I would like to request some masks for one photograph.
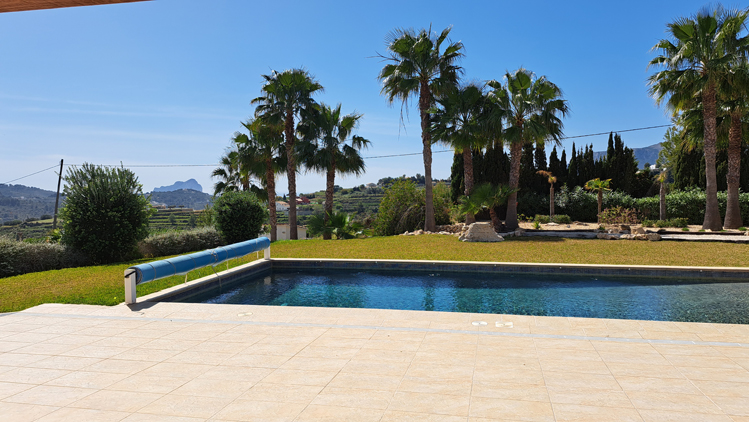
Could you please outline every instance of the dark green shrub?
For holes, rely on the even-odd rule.
[[[51,270],[89,265],[90,261],[84,254],[64,245],[52,243],[30,243],[14,240],[0,235],[0,278],[34,272]]]
[[[142,195],[142,188],[133,172],[124,168],[108,168],[84,163],[82,167],[70,167],[65,177],[64,194],[67,200],[60,214],[63,224],[62,242],[86,254],[96,263],[107,263],[125,260],[137,255],[137,243],[148,236],[148,219],[152,212],[149,202],[150,198]]]
[[[637,198],[635,201],[635,206],[641,218],[645,219],[654,220],[659,218],[660,210],[660,201],[659,197],[652,197]]]
[[[704,211],[706,200],[706,196],[704,192],[697,188],[688,190],[674,191],[666,196],[666,211],[668,217],[682,218],[686,218],[689,224],[702,224],[704,220]],[[725,200],[723,207],[725,210]]]
[[[641,221],[641,225],[644,227],[654,227],[656,221],[647,219],[645,219]]]
[[[572,219],[568,215],[560,214],[556,214],[552,219],[553,222],[559,224],[570,224],[572,223]]]
[[[24,222],[32,222],[39,221],[39,218],[33,217],[29,217],[24,220]]]
[[[685,228],[689,225],[686,218],[672,218],[674,219],[663,220],[659,220],[654,223],[655,226],[659,228]]]
[[[564,185],[555,196],[555,206],[556,210],[564,214],[569,215],[572,220],[581,221],[597,221],[597,198],[595,193],[586,191],[582,187],[576,186],[571,192]]]
[[[214,201],[213,211],[216,228],[228,244],[237,243],[252,239],[257,238],[267,217],[267,211],[254,193],[246,192],[226,192]]]
[[[629,225],[638,223],[637,212],[634,208],[626,208],[619,206],[608,208],[602,211],[600,217],[600,221],[602,224],[615,225],[619,225],[624,224]]]
[[[386,190],[383,198],[380,203],[377,215],[374,224],[374,230],[376,234],[386,236],[400,234],[406,231],[412,231],[424,228],[425,208],[425,193],[423,189],[418,189],[413,181],[400,179],[396,181]],[[450,224],[450,190],[441,183],[433,188],[433,199],[436,225]]]
[[[23,221],[19,220],[11,220],[3,222],[3,225],[8,226],[13,226],[18,225],[23,223]]]
[[[53,215],[45,214],[40,217],[41,220],[46,220],[53,219],[54,217]]]
[[[547,215],[536,214],[533,221],[538,223],[541,224],[547,224],[552,221],[551,220],[549,216]]]
[[[549,196],[536,193],[537,192],[521,192],[518,193],[517,206],[517,210],[519,214],[529,215],[534,216],[538,214],[543,215],[548,214],[550,209],[549,202]]]
[[[139,243],[138,247],[141,254],[147,257],[157,257],[182,254],[190,252],[203,250],[217,247],[225,244],[222,238],[215,228],[211,227],[206,227],[189,230],[183,230],[179,231],[173,230],[151,235]]]

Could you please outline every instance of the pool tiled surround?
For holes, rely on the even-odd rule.
[[[749,326],[738,325],[387,310],[192,304],[148,302],[132,306],[44,305],[0,317],[0,413],[3,421],[101,420],[106,421],[464,421],[749,421]]]

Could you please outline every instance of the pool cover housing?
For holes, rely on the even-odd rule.
[[[269,258],[270,240],[266,237],[259,238],[247,241],[210,249],[204,251],[129,267],[125,272],[126,303],[135,303],[136,298],[135,289],[136,285],[175,275],[183,275],[193,270],[209,266],[215,266],[230,259],[239,258],[254,252],[265,250],[264,258]]]

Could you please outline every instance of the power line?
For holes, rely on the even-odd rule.
[[[119,165],[99,165],[103,167],[116,167],[123,166],[129,168],[160,168],[183,167],[214,167],[220,164],[155,164],[133,165],[125,166],[121,164]],[[560,139],[571,139],[580,138],[603,135],[611,133],[620,133],[645,130],[658,128],[671,127],[671,123],[665,125],[661,125],[628,129],[615,131],[611,131],[589,134],[563,137]],[[397,154],[377,156],[363,157],[365,159],[371,159],[388,158],[419,155],[423,152],[417,152],[411,153]],[[4,183],[7,184],[53,169],[58,165],[53,166]],[[433,154],[438,153],[452,152],[454,150],[448,149],[446,150],[432,151]],[[65,166],[79,166],[82,164],[65,164]]]
[[[35,175],[43,172],[46,171],[53,169],[57,167],[57,164],[53,166],[27,175],[25,176],[20,177],[4,183],[5,184],[9,184],[16,181]]]

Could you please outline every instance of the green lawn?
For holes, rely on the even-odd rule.
[[[337,241],[310,240],[277,242],[271,246],[272,256],[278,258],[418,259],[423,260],[492,261],[517,262],[603,264],[694,266],[726,266],[749,267],[749,246],[740,244],[718,243],[587,240],[548,238],[520,238],[498,243],[464,243],[451,236],[430,235],[426,236],[399,236]],[[147,261],[141,260],[127,263],[41,272],[0,279],[0,312],[17,311],[43,303],[71,303],[113,305],[124,301],[123,272],[128,266]],[[184,276],[176,276],[138,286],[138,295],[142,296],[184,282]],[[212,274],[212,270],[208,268],[190,273],[189,280]],[[230,262],[231,267],[254,260],[256,255],[252,254],[246,258]],[[216,270],[224,270],[226,266],[220,265]]]

